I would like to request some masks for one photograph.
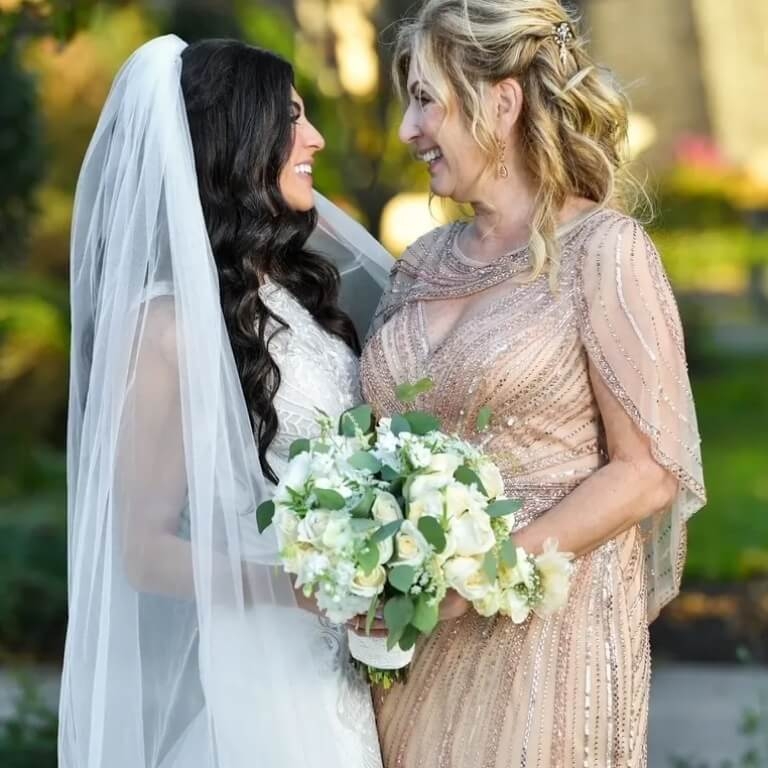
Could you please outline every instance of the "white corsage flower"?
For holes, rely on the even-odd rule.
[[[548,538],[544,543],[542,553],[534,559],[541,575],[543,596],[541,603],[536,607],[537,612],[545,615],[561,608],[567,601],[571,575],[573,570],[570,553],[565,553],[557,551],[557,541]]]

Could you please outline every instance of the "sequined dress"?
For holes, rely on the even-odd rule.
[[[545,274],[533,281],[521,280],[530,267],[525,247],[485,266],[462,255],[457,242],[463,222],[439,228],[412,245],[394,269],[390,288],[383,298],[360,364],[363,394],[381,416],[401,409],[394,393],[396,385],[429,376],[436,386],[415,404],[439,415],[445,428],[483,445],[501,467],[508,496],[523,499],[518,527],[544,513],[607,462],[604,432],[589,376],[589,361],[650,441],[655,458],[678,478],[678,496],[668,509],[577,560],[567,607],[549,618],[534,617],[519,626],[504,618],[484,619],[473,612],[444,624],[419,645],[408,682],[374,694],[377,721],[385,768],[509,768],[645,766],[650,664],[648,623],[677,591],[685,553],[685,522],[704,502],[698,435],[677,308],[659,257],[643,229],[632,219],[610,210],[597,210],[559,231],[561,262],[554,291]],[[481,407],[490,406],[494,415],[490,431],[479,436],[474,427]]]

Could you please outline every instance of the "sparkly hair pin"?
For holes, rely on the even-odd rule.
[[[552,36],[555,40],[560,50],[560,59],[562,64],[565,65],[568,51],[568,45],[575,40],[575,35],[571,26],[566,20],[555,25]]]

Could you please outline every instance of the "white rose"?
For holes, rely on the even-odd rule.
[[[306,515],[304,519],[298,522],[296,534],[298,541],[305,542],[317,545],[322,541],[322,537],[328,524],[330,517],[328,512],[320,510],[312,510]]]
[[[275,528],[278,545],[281,549],[293,543],[297,540],[299,520],[291,510],[279,503],[275,503],[275,513],[273,521]]]
[[[380,564],[370,573],[366,575],[362,569],[358,569],[350,585],[350,592],[355,595],[369,599],[381,593],[386,582],[386,571]]]
[[[448,560],[443,566],[447,584],[466,599],[472,601],[481,600],[486,596],[493,586],[484,572],[482,559],[478,557],[463,557],[459,556]]]
[[[330,517],[322,536],[322,545],[333,550],[340,550],[345,548],[352,542],[353,534],[348,518],[345,516]]]
[[[427,469],[427,471],[414,476],[410,483],[408,491],[408,499],[411,500],[418,498],[429,492],[443,489],[449,484],[453,482],[453,473],[446,471],[434,471]]]
[[[428,466],[431,471],[452,477],[455,472],[462,463],[462,459],[456,455],[444,453],[440,453],[432,456]]]
[[[410,565],[414,567],[419,567],[431,550],[430,545],[414,524],[407,520],[402,525],[395,537],[397,549],[397,564]]]
[[[471,556],[484,554],[494,547],[496,540],[490,522],[490,518],[483,513],[466,512],[451,522],[451,530],[455,544],[456,553],[461,556]]]
[[[502,592],[500,602],[500,612],[504,615],[508,616],[514,623],[519,624],[526,620],[530,614],[530,610],[524,597],[520,595],[513,589],[509,589]]]
[[[537,612],[544,614],[550,613],[559,609],[564,606],[567,600],[573,566],[570,561],[572,557],[571,553],[557,552],[557,542],[549,538],[544,544],[543,553],[534,558],[542,579],[543,597],[541,602],[536,608]]]
[[[493,499],[500,497],[504,494],[504,483],[499,469],[494,463],[487,459],[483,459],[477,463],[477,467],[476,472],[482,483],[487,493],[488,498]]]
[[[442,493],[433,489],[416,498],[412,498],[408,506],[408,519],[415,524],[423,516],[428,516],[438,518],[442,517],[444,506],[444,501]]]
[[[446,510],[449,517],[455,518],[460,516],[472,507],[472,499],[470,493],[470,489],[462,483],[458,482],[451,482],[444,490],[445,496]]]
[[[378,492],[371,511],[374,520],[386,524],[398,520],[402,518],[402,512],[396,498],[391,494],[387,492]]]

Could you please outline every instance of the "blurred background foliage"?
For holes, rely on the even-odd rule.
[[[391,91],[388,59],[392,23],[407,13],[406,0],[289,0],[258,4],[250,0],[117,2],[0,0],[0,441],[0,643],[2,654],[56,660],[61,652],[65,620],[65,443],[68,337],[68,246],[73,194],[82,157],[115,72],[131,51],[153,35],[173,31],[187,39],[231,35],[279,51],[294,63],[307,110],[328,141],[315,173],[317,187],[351,211],[395,252],[441,219],[443,209],[428,202],[426,174],[396,138],[400,109]],[[756,144],[741,155],[728,151],[728,124],[695,116],[675,131],[662,126],[668,105],[646,88],[640,98],[644,111],[634,114],[633,153],[638,169],[647,172],[657,214],[651,227],[677,294],[686,327],[691,372],[699,413],[710,502],[691,524],[687,583],[736,581],[768,575],[768,206],[768,174],[762,174],[764,151]],[[605,3],[579,3],[599,53],[610,54],[610,28],[602,29]],[[631,40],[618,63],[631,76]]]

